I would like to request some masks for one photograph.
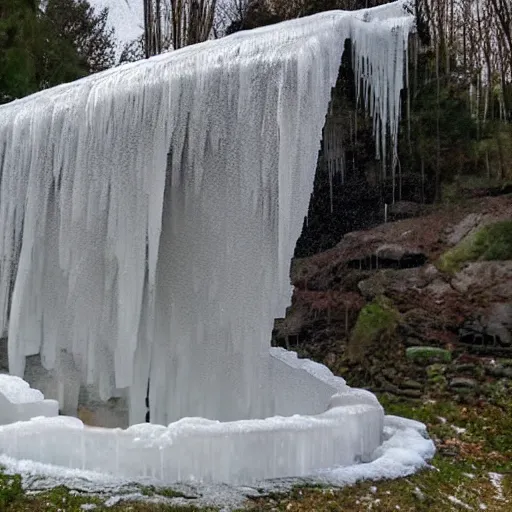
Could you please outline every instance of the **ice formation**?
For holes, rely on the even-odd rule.
[[[358,88],[375,120],[376,133],[396,139],[407,39],[414,22],[401,2],[358,12],[335,11],[227,37],[110,70],[0,107],[0,330],[8,332],[9,372],[23,377],[26,356],[40,354],[42,364],[57,381],[75,407],[78,394],[72,384],[80,381],[99,390],[100,397],[127,396],[132,424],[145,421],[148,381],[151,422],[165,424],[189,416],[226,421],[294,414],[320,414],[326,410],[332,389],[286,357],[269,350],[273,318],[282,317],[290,299],[289,265],[308,205],[324,119],[346,39],[352,39]],[[303,397],[296,391],[308,389]]]
[[[65,416],[54,418],[41,417],[0,427],[0,453],[21,460],[30,460],[52,465],[106,473],[133,480],[150,478],[169,483],[185,481],[226,482],[233,484],[246,484],[265,479],[286,476],[305,476],[323,468],[369,460],[382,443],[383,419],[382,409],[374,395],[366,391],[347,388],[341,378],[333,376],[324,366],[301,360],[281,349],[276,354],[276,359],[303,373],[304,382],[298,381],[297,399],[302,391],[305,395],[303,401],[318,398],[305,377],[310,374],[312,382],[324,383],[334,393],[339,388],[321,414],[307,416],[296,414],[271,418],[222,422],[198,418],[184,418],[167,426],[147,424],[134,425],[125,430],[85,427],[79,419]]]
[[[38,390],[31,388],[27,382],[20,378],[15,376],[0,374],[0,425],[10,424],[10,423],[28,420],[34,417],[41,416],[50,417],[57,416],[59,412],[58,402],[54,400],[45,400],[43,394]]]
[[[228,510],[242,508],[248,497],[289,490],[297,481],[292,479],[255,482],[252,478],[248,483],[235,474],[240,485],[212,484],[204,480],[175,485],[176,481],[169,477],[175,469],[169,470],[169,459],[162,465],[159,451],[148,449],[143,457],[135,464],[133,454],[120,451],[120,458],[116,460],[116,452],[125,448],[126,444],[116,447],[114,439],[122,437],[119,432],[106,433],[96,434],[108,447],[112,456],[107,462],[109,469],[114,468],[115,472],[109,475],[104,472],[95,472],[83,468],[98,466],[103,457],[98,443],[92,446],[83,463],[71,469],[66,465],[81,452],[81,438],[88,434],[76,420],[38,420],[0,428],[0,452],[7,446],[11,454],[15,445],[27,453],[28,447],[22,443],[29,441],[33,452],[45,454],[58,452],[46,458],[50,460],[65,460],[64,452],[54,440],[57,434],[67,447],[71,436],[79,441],[72,446],[71,457],[60,466],[31,461],[26,458],[17,460],[5,454],[0,455],[0,463],[8,472],[20,473],[24,478],[24,488],[42,490],[62,484],[78,491],[104,495],[113,494],[109,502],[120,498],[142,500],[138,482],[169,486],[196,499],[186,501],[192,506],[213,506]],[[308,481],[331,485],[341,485],[352,484],[359,480],[400,478],[411,474],[425,467],[436,451],[433,442],[426,437],[425,426],[417,422],[386,416],[384,422],[385,441],[373,454],[370,461],[341,467],[324,468],[309,475]],[[217,462],[211,467],[205,467],[206,461],[200,468],[200,474],[222,475],[231,470]],[[150,438],[146,434],[144,442],[141,436],[133,439],[139,453],[144,453],[143,444]],[[256,452],[256,462],[258,469],[267,450],[263,453]],[[185,467],[179,470],[184,474],[191,465],[190,457],[185,459]],[[235,466],[241,468],[240,459],[235,458]],[[6,435],[11,444],[1,441]],[[291,456],[297,456],[294,449]],[[126,435],[122,442],[127,443]],[[154,447],[159,444],[151,441]]]

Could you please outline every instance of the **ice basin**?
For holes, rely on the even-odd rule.
[[[367,391],[348,387],[343,379],[335,376],[324,366],[308,360],[298,359],[295,353],[271,348],[272,374],[280,382],[274,382],[276,410],[284,414],[262,419],[250,419],[226,422],[197,418],[184,418],[167,426],[145,423],[131,426],[126,429],[85,426],[77,417],[57,416],[58,404],[55,400],[43,400],[41,395],[38,402],[11,405],[17,408],[8,418],[3,407],[0,425],[0,453],[19,460],[28,460],[62,467],[106,473],[130,480],[152,478],[167,484],[186,481],[249,484],[266,479],[307,476],[320,469],[367,461],[383,441],[384,412],[375,396]],[[25,390],[30,389],[22,379],[9,377]],[[316,408],[324,409],[316,414],[303,413]],[[0,391],[0,399],[7,400]]]

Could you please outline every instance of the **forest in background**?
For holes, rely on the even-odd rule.
[[[411,0],[410,9],[417,15],[417,30],[409,44],[408,83],[402,95],[402,119],[397,152],[389,151],[385,161],[376,161],[372,124],[360,101],[356,101],[350,51],[345,52],[326,127],[331,120],[336,126],[336,142],[342,155],[342,172],[332,173],[325,144],[320,152],[314,192],[303,234],[298,244],[297,256],[305,256],[331,247],[348,231],[368,227],[384,220],[384,205],[404,202],[427,203],[456,200],[469,194],[505,192],[512,184],[512,3],[508,0]],[[115,57],[115,34],[107,24],[108,10],[95,11],[87,0],[2,0],[0,4],[0,103],[4,102],[117,65]],[[385,0],[175,0],[142,0],[144,4],[145,36],[125,49],[120,61],[129,61],[227,34],[333,9],[353,10],[383,4]]]
[[[38,0],[0,0],[0,104],[66,82],[112,67],[115,63],[114,54],[115,41],[113,31],[107,27],[107,9],[96,13],[87,0],[48,0],[43,3]]]

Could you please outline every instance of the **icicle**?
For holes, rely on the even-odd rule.
[[[283,316],[290,299],[289,264],[307,211],[315,173],[318,148],[332,87],[336,84],[345,39],[352,38],[357,89],[374,120],[374,129],[382,159],[386,159],[386,137],[396,146],[406,41],[413,24],[401,2],[355,13],[333,12],[231,36],[120,67],[0,107],[0,325],[8,330],[10,372],[23,375],[26,355],[40,353],[46,370],[56,369],[60,386],[80,380],[95,387],[103,399],[128,393],[131,421],[143,422],[148,381],[151,421],[165,424],[186,415],[225,420],[274,415],[269,373],[270,335],[274,318]],[[76,393],[69,392],[69,408]]]

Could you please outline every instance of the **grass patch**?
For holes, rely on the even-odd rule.
[[[157,487],[151,485],[149,486],[140,486],[139,491],[144,496],[152,497],[159,496],[167,498],[177,498],[194,499],[190,496],[187,496],[184,494],[171,488]]]
[[[371,510],[386,512],[399,511],[415,512],[475,510],[485,510],[489,512],[512,512],[512,409],[512,399],[509,394],[504,394],[494,403],[470,407],[444,400],[426,400],[422,402],[413,402],[384,394],[378,397],[387,413],[411,418],[425,423],[438,449],[429,469],[399,480],[384,480],[376,482],[362,482],[341,489],[309,486],[298,486],[290,492],[251,500],[250,508],[255,511],[304,512],[361,512]],[[491,479],[490,473],[498,473],[501,477],[501,496]],[[464,428],[464,432],[453,427]]]
[[[483,227],[474,233],[467,236],[457,245],[443,254],[440,258],[437,264],[438,268],[443,271],[453,273],[458,271],[465,262],[474,261],[508,260],[512,259],[512,220],[507,220],[488,225]]]
[[[419,347],[408,347],[406,350],[406,357],[411,360],[423,364],[427,364],[439,362],[446,363],[450,363],[452,359],[452,355],[450,351],[436,347],[417,346]]]
[[[20,475],[7,475],[0,472],[0,510],[5,510],[12,504],[19,500],[23,495],[23,491],[21,479]]]

